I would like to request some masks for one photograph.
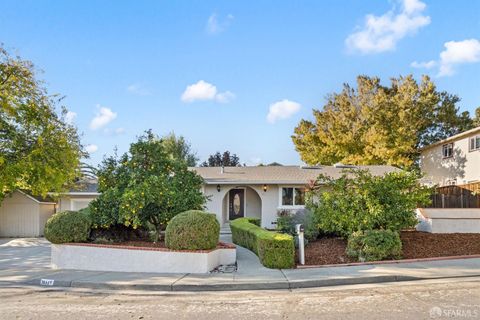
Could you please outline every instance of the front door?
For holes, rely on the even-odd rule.
[[[229,220],[233,220],[239,218],[244,217],[244,208],[245,194],[245,190],[243,189],[233,189],[229,191]]]

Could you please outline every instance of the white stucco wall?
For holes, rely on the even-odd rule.
[[[261,227],[274,229],[276,227],[277,211],[280,207],[280,200],[279,185],[267,185],[267,191],[263,191],[263,184],[259,185],[222,185],[219,193],[216,185],[204,185],[204,193],[211,198],[207,203],[207,211],[215,213],[220,223],[223,224],[228,222],[228,204],[227,200],[229,190],[236,188],[246,188],[246,208],[245,213],[247,217],[257,217],[261,218]],[[295,185],[298,187],[304,187],[301,185]]]
[[[101,271],[134,272],[163,273],[207,273],[220,265],[230,265],[236,262],[236,248],[221,249],[217,249],[207,252],[167,251],[132,249],[90,246],[66,245],[58,245],[52,244],[51,249],[51,257],[52,267],[56,269],[67,269]]]
[[[422,151],[420,160],[421,162],[421,168],[425,175],[424,181],[442,186],[447,184],[450,180],[455,180],[457,184],[464,184],[477,181],[480,181],[480,150],[473,151],[469,151],[469,138],[478,135],[478,133],[447,142],[448,143],[453,142],[453,157],[443,159],[442,152],[443,144],[437,145]]]
[[[426,208],[417,209],[417,216],[419,223],[416,228],[419,231],[434,233],[480,233],[480,209],[448,209]]]

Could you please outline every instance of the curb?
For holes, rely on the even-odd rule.
[[[50,285],[42,284],[41,279],[35,279],[28,281],[0,281],[0,287],[15,286],[34,286],[44,288],[75,288],[90,289],[121,290],[130,290],[176,292],[222,291],[268,290],[286,290],[306,288],[327,287],[349,285],[372,284],[378,283],[401,282],[427,280],[450,279],[480,277],[480,271],[479,274],[458,276],[420,277],[397,275],[362,277],[341,278],[292,281],[268,282],[254,282],[215,284],[203,284],[199,285],[191,284],[168,285],[146,284],[126,284],[100,283],[76,281],[56,281]]]

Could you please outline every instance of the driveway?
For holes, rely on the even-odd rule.
[[[23,268],[50,268],[50,243],[43,238],[0,238],[0,270],[16,269]]]

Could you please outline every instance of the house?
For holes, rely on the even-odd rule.
[[[307,186],[321,174],[335,178],[339,178],[344,170],[348,168],[356,168],[370,171],[374,175],[381,175],[400,170],[391,166],[360,166],[356,167],[340,165],[332,166],[305,167],[299,166],[266,166],[244,167],[196,167],[191,169],[196,171],[204,180],[203,192],[209,197],[207,204],[207,211],[216,213],[219,222],[223,225],[234,219],[241,217],[252,217],[261,219],[261,226],[267,228],[275,228],[278,210],[294,210],[303,209],[305,205],[305,191]]]
[[[90,179],[85,179],[76,183],[75,186],[68,191],[59,195],[58,204],[58,212],[69,211],[77,211],[84,208],[88,207],[89,203],[101,194],[97,192],[98,185],[98,181],[95,179],[88,178]]]
[[[0,204],[0,237],[38,237],[43,235],[45,223],[51,215],[55,213],[56,204],[52,199],[48,198],[35,197],[23,191],[16,191],[6,196]]]
[[[420,163],[421,170],[425,175],[423,182],[427,184],[443,186],[450,185],[459,185],[476,182],[480,182],[480,127],[477,127],[433,144],[425,147],[421,150]]]

